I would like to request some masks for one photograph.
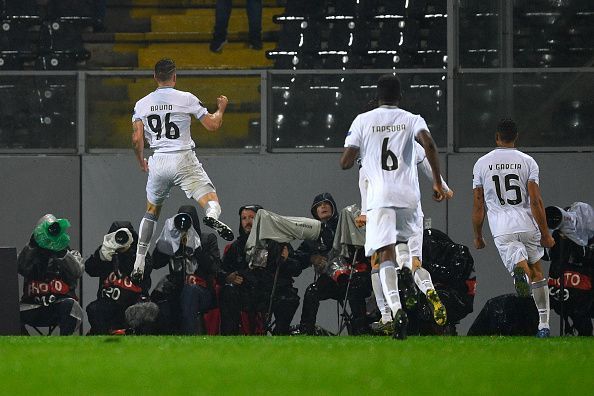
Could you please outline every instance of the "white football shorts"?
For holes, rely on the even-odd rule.
[[[396,244],[397,241],[405,242],[414,236],[416,220],[416,209],[388,207],[390,208],[377,208],[367,211],[366,236],[365,248],[366,256],[370,257],[378,249],[391,244]]]
[[[149,169],[148,179],[146,187],[147,199],[150,203],[157,205],[161,205],[165,199],[169,197],[170,189],[174,186],[179,186],[185,193],[188,198],[193,198],[197,200],[207,193],[216,191],[212,183],[195,154],[192,150],[184,150],[175,152],[155,153],[148,159]]]
[[[544,249],[540,244],[541,235],[539,231],[530,231],[511,234],[506,234],[495,237],[494,241],[503,262],[507,270],[512,274],[515,267],[520,261],[526,260],[529,264],[533,264],[540,260],[544,254]]]

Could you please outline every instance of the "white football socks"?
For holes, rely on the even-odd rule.
[[[147,212],[142,219],[139,228],[139,240],[138,240],[136,257],[134,265],[134,272],[139,272],[143,273],[145,265],[145,259],[152,236],[156,225],[157,217]]]
[[[371,281],[374,294],[377,306],[381,314],[381,322],[386,323],[392,320],[391,310],[385,298],[383,293],[381,280],[380,281],[379,269],[373,269],[371,272]]]
[[[550,311],[549,296],[549,292],[546,279],[535,282],[531,284],[533,298],[538,311],[539,317],[539,321],[538,330],[545,328],[549,328],[549,317]]]
[[[218,202],[216,201],[208,201],[206,206],[205,207],[205,215],[206,217],[210,217],[218,220],[219,217],[221,213],[221,208]]]
[[[428,290],[434,289],[430,273],[425,269],[419,266],[414,273],[414,279],[415,283],[421,292],[426,295]]]
[[[395,248],[396,258],[397,263],[400,269],[406,267],[412,271],[412,258],[410,254],[409,248],[407,243],[398,243]]]
[[[397,311],[401,309],[402,307],[399,294],[398,285],[398,278],[395,264],[391,261],[386,261],[380,264],[379,274],[383,292],[387,302],[394,316]]]

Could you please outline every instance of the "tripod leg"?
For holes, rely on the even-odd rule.
[[[338,334],[339,336],[344,328],[343,325],[346,327],[347,325],[343,323],[349,314],[347,313],[346,306],[348,299],[349,291],[351,282],[355,267],[355,265],[360,248],[357,248],[354,253],[353,258],[351,265],[351,270],[349,274],[349,278],[347,284],[345,295],[342,301],[342,308],[341,321],[339,327]],[[348,319],[350,328],[350,315]]]
[[[275,273],[272,290],[271,293],[269,301],[268,310],[267,309],[265,324],[264,329],[265,333],[268,332],[272,333],[272,328],[271,330],[272,322],[271,324],[272,310],[273,302],[276,289],[277,283],[280,267],[280,263],[277,263],[277,267]]]

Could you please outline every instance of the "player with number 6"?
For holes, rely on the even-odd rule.
[[[415,234],[417,210],[420,200],[417,166],[417,156],[414,143],[417,139],[425,150],[432,172],[434,199],[440,201],[444,199],[437,151],[435,143],[423,118],[398,107],[401,97],[401,83],[397,76],[390,74],[380,76],[377,86],[378,107],[372,110],[358,115],[353,122],[345,139],[344,150],[340,162],[342,169],[350,169],[359,155],[362,159],[362,165],[367,177],[367,191],[366,195],[367,217],[365,249],[366,257],[378,252],[380,262],[379,275],[383,292],[393,316],[394,328],[393,338],[406,339],[408,319],[400,301],[396,266],[412,268],[411,257],[407,243]]]

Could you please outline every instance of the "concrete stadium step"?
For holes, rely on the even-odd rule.
[[[215,9],[191,9],[182,15],[153,15],[151,18],[151,32],[212,32],[215,20]],[[244,9],[234,8],[230,17],[228,29],[229,33],[248,32],[248,21],[246,13]],[[262,21],[262,31],[278,31],[280,27],[271,20],[274,15],[282,14],[285,8],[263,8]]]
[[[143,69],[152,69],[156,60],[166,57],[174,59],[179,69],[187,68],[204,69],[235,69],[258,68],[267,68],[272,67],[273,62],[265,57],[265,51],[273,49],[277,43],[269,42],[265,42],[263,50],[257,51],[250,49],[243,43],[230,43],[226,44],[221,53],[212,53],[209,49],[207,43],[189,44],[184,43],[176,44],[152,44],[145,48],[138,49],[138,68]]]

